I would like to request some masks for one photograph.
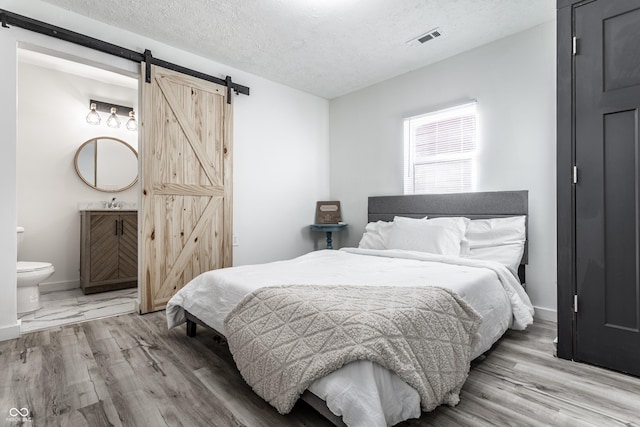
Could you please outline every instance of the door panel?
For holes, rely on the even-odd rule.
[[[628,328],[638,330],[637,277],[638,272],[636,260],[638,259],[637,246],[638,235],[637,222],[637,195],[638,187],[637,172],[638,150],[636,134],[637,124],[635,110],[606,114],[604,118],[604,165],[605,179],[604,192],[605,239],[604,250],[604,281],[606,285],[603,290],[604,308],[604,323],[609,327]]]
[[[90,281],[95,282],[118,279],[118,250],[119,232],[118,215],[102,214],[92,215],[91,221],[90,234]]]
[[[125,214],[120,216],[120,222],[119,259],[118,263],[119,271],[119,279],[125,279],[129,278],[132,280],[137,280],[138,264],[138,256],[137,235],[138,231],[137,222],[137,213]]]
[[[635,374],[640,375],[640,275],[639,226],[640,213],[639,176],[639,140],[638,109],[640,105],[640,29],[640,0],[621,0],[615,2],[597,1],[575,8],[575,30],[579,48],[574,60],[575,88],[576,163],[579,169],[579,180],[576,186],[576,275],[579,309],[576,315],[576,359]]]
[[[232,106],[226,102],[226,88],[218,85],[151,65],[152,84],[141,82],[143,105],[141,124],[142,131],[141,216],[141,313],[162,309],[173,294],[198,274],[214,269],[231,266],[231,219],[232,172],[231,168],[232,144],[231,126]]]
[[[637,26],[640,19],[640,9],[636,9],[604,19],[603,24],[604,72],[604,85],[606,91],[640,85],[640,55],[626,55],[630,52],[637,51],[637,47],[640,46],[640,33]]]

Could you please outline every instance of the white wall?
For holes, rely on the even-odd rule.
[[[100,113],[103,119],[101,125],[91,125],[86,122],[90,99],[110,101],[120,105],[131,106],[137,111],[138,91],[129,87],[118,86],[35,65],[19,62],[18,74],[17,187],[17,223],[25,228],[24,239],[18,256],[20,260],[51,262],[56,271],[42,286],[41,290],[66,289],[79,286],[80,218],[77,203],[106,201],[116,196],[119,201],[137,203],[138,195],[137,185],[123,192],[111,193],[101,192],[88,186],[77,176],[74,165],[74,157],[77,149],[86,141],[96,137],[109,136],[123,140],[137,150],[138,144],[138,132],[131,132],[124,127],[125,117],[119,116],[123,124],[119,129],[110,128],[105,123],[108,113]],[[120,165],[115,162],[110,169],[116,172]]]
[[[289,258],[312,250],[318,236],[312,235],[308,228],[314,217],[315,201],[329,198],[329,102],[325,100],[171,47],[165,44],[112,27],[36,0],[26,2],[22,0],[0,0],[0,8],[89,35],[140,52],[147,48],[156,57],[194,69],[223,77],[228,74],[235,82],[251,87],[251,95],[234,97],[234,232],[238,237],[239,246],[234,248],[234,265]],[[0,340],[16,336],[19,327],[16,318],[15,266],[16,254],[16,154],[17,128],[16,50],[18,42],[26,42],[103,64],[107,67],[137,72],[139,66],[131,62],[14,27],[0,31],[0,127],[3,131],[0,140],[0,198],[3,202],[0,210]]]
[[[403,194],[403,118],[423,113],[471,99],[477,99],[480,134],[476,191],[529,190],[529,264],[527,268],[527,289],[539,317],[556,320],[556,267],[555,108],[556,97],[555,70],[555,22],[550,22],[379,84],[333,100],[330,104],[330,157],[331,197],[342,202],[343,216],[350,225],[346,237],[348,245],[357,245],[365,226],[368,196]]]

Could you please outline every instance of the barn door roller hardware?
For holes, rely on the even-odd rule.
[[[232,82],[231,77],[227,76],[223,79],[216,77],[175,64],[155,58],[148,49],[141,53],[128,49],[76,32],[39,21],[1,9],[0,10],[0,21],[3,27],[9,29],[11,25],[76,44],[139,63],[144,62],[158,66],[218,84],[222,85],[227,87],[227,103],[231,103],[231,89],[237,94],[249,95],[250,91],[248,87]],[[150,84],[150,67],[146,67],[145,81]]]

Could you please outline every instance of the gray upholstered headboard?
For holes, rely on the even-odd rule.
[[[528,215],[528,191],[512,191],[436,194],[412,195],[369,197],[368,206],[368,222],[381,220],[386,221],[392,221],[395,215],[400,216],[419,218],[426,216],[432,217],[455,216],[464,216],[471,219]],[[524,272],[524,265],[528,263],[528,243],[525,243],[525,249],[522,259],[520,269]],[[522,279],[525,274],[520,274]]]

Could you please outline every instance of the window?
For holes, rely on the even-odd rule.
[[[404,194],[439,193],[464,192],[473,190],[474,160],[476,148],[476,102],[405,119],[404,126],[405,149],[404,156]]]

